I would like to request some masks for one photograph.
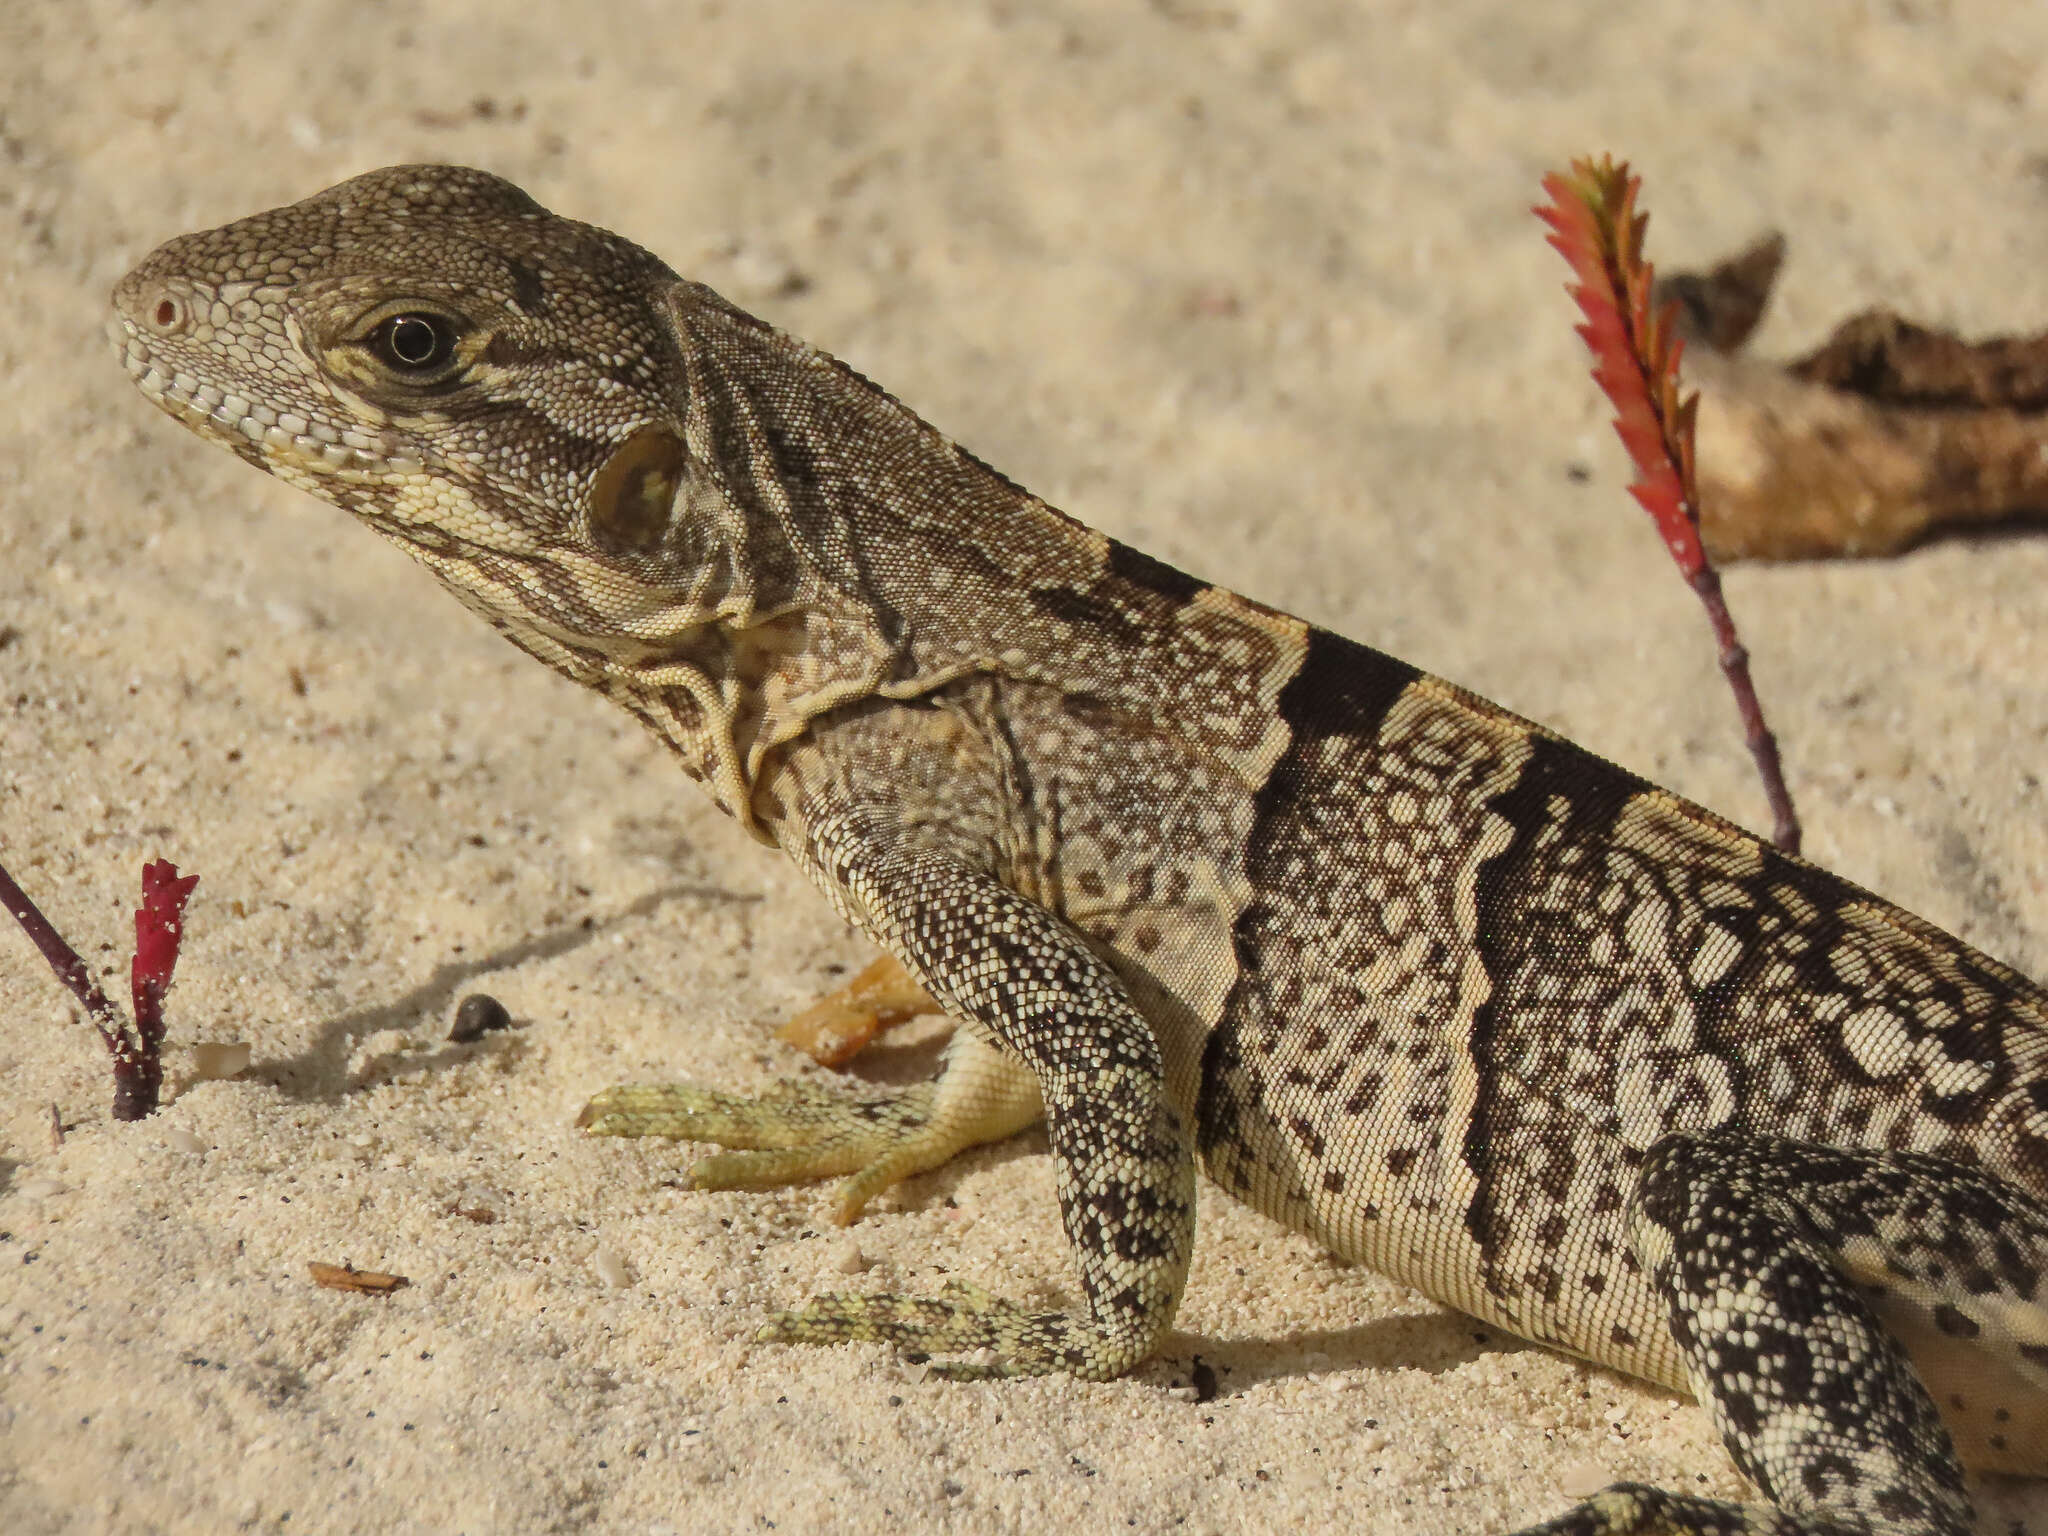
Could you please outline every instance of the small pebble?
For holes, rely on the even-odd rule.
[[[600,1247],[593,1253],[591,1264],[599,1278],[608,1286],[620,1288],[632,1285],[634,1277],[631,1268],[624,1256],[609,1247]]]
[[[25,1199],[35,1201],[46,1199],[65,1192],[66,1187],[61,1181],[46,1176],[28,1179],[16,1187],[15,1192]]]
[[[222,1080],[234,1077],[249,1067],[252,1054],[252,1045],[247,1042],[201,1042],[192,1047],[192,1067],[196,1079],[203,1081]]]
[[[872,1262],[862,1251],[857,1241],[847,1238],[838,1245],[831,1258],[831,1266],[839,1273],[849,1275],[864,1273],[872,1266]]]
[[[183,1127],[174,1126],[166,1128],[164,1135],[165,1144],[173,1150],[190,1154],[200,1154],[206,1150],[206,1144],[200,1137],[190,1130]]]
[[[506,1029],[512,1024],[511,1016],[503,1004],[488,994],[476,993],[464,997],[458,1005],[452,1026],[447,1037],[450,1042],[469,1043],[482,1038],[486,1033]]]

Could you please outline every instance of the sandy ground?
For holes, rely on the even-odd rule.
[[[0,931],[0,1528],[15,1533],[1143,1529],[1481,1533],[1542,1516],[1612,1475],[1729,1492],[1741,1486],[1695,1407],[1502,1337],[1331,1260],[1212,1192],[1187,1305],[1165,1356],[1117,1384],[943,1385],[871,1349],[800,1351],[749,1342],[768,1311],[849,1278],[920,1291],[957,1275],[1026,1299],[1070,1295],[1042,1141],[1029,1135],[908,1184],[850,1233],[829,1227],[822,1190],[714,1197],[677,1189],[678,1149],[581,1139],[574,1109],[608,1081],[665,1074],[752,1089],[799,1068],[770,1027],[868,957],[793,873],[718,817],[632,725],[499,644],[402,558],[332,512],[200,445],[133,395],[100,336],[107,287],[155,243],[394,161],[460,160],[511,176],[557,210],[613,226],[878,378],[966,443],[1071,511],[1154,552],[1459,679],[1753,826],[1764,817],[1702,627],[1623,484],[1531,204],[1544,169],[1609,148],[1647,173],[1654,255],[1697,262],[1778,224],[1794,255],[1760,348],[1788,352],[1870,301],[1975,330],[2048,326],[2048,10],[2026,0],[1690,4],[859,3],[308,6],[19,2],[0,19],[0,849],[65,931],[113,974],[143,860],[162,854],[201,876],[172,1015],[172,1103],[146,1124],[111,1124],[105,1057],[27,945]],[[1737,571],[1730,580],[1817,857],[2036,974],[2048,968],[2040,748],[2048,727],[2048,540],[1949,542],[1896,562]],[[412,1287],[380,1301],[313,1288],[309,1259],[400,1271]],[[454,1001],[481,988],[508,1004],[517,1027],[473,1046],[444,1040]],[[1986,1529],[2048,1531],[2048,1493],[1994,1488]],[[244,1076],[198,1081],[195,1042],[250,1042]],[[914,1041],[868,1067],[901,1077],[930,1061]],[[1183,1389],[1197,1356],[1219,1374],[1213,1401]]]

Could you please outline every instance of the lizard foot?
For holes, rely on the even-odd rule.
[[[876,1094],[857,1095],[805,1082],[785,1082],[758,1099],[684,1084],[620,1085],[593,1096],[576,1122],[593,1135],[655,1136],[709,1143],[732,1150],[697,1160],[685,1175],[690,1187],[708,1190],[767,1188],[844,1174],[833,1215],[842,1226],[856,1220],[871,1200],[905,1178],[938,1167],[968,1147],[1006,1137],[1038,1121],[1043,1111],[1036,1081],[1028,1071],[964,1031],[952,1040],[934,1082]]]
[[[830,1294],[772,1322],[763,1338],[797,1343],[880,1342],[922,1359],[934,1351],[966,1356],[938,1367],[947,1376],[988,1378],[1063,1372],[1086,1379],[1109,1379],[1139,1364],[1166,1335],[1184,1288],[1195,1232],[1195,1157],[1191,1116],[1171,1099],[1159,1039],[1112,966],[1055,916],[975,868],[897,841],[852,815],[809,828],[811,852],[860,912],[899,914],[874,926],[911,975],[940,976],[947,1009],[959,1022],[934,1083],[920,1092],[855,1100],[798,1088],[755,1103],[689,1089],[680,1101],[646,1090],[615,1090],[584,1113],[588,1127],[704,1137],[744,1150],[738,1162],[698,1165],[693,1184],[857,1171],[841,1192],[841,1216],[852,1215],[874,1189],[1045,1117],[1064,1229],[1086,1306],[1078,1311],[1035,1311],[959,1286],[932,1298]]]
[[[1132,1368],[1152,1350],[1155,1339],[1114,1332],[1075,1314],[1031,1310],[964,1281],[949,1281],[935,1298],[886,1294],[827,1293],[800,1308],[779,1314],[755,1336],[760,1343],[825,1344],[861,1341],[890,1345],[914,1362],[927,1363],[932,1374],[949,1380],[990,1380],[1063,1372],[1089,1380],[1108,1380]],[[927,1362],[932,1353],[964,1354],[969,1358]]]
[[[844,1065],[887,1029],[917,1017],[942,1013],[941,1007],[909,976],[898,959],[886,954],[862,970],[851,981],[790,1018],[776,1032],[778,1038],[827,1066]]]

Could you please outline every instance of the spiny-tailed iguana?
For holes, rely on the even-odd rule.
[[[875,1100],[796,1090],[756,1102],[694,1089],[613,1089],[585,1111],[591,1129],[725,1143],[697,1183],[729,1185],[852,1173],[845,1205],[1044,1115],[1083,1303],[1036,1312],[982,1293],[823,1296],[771,1326],[783,1341],[867,1339],[952,1356],[951,1374],[1117,1376],[1158,1348],[1182,1294],[1195,1233],[1196,1172],[1333,1249],[1508,1330],[1698,1395],[1767,1503],[1738,1505],[1628,1484],[1601,1493],[1545,1530],[1948,1533],[1971,1528],[1963,1465],[2048,1473],[2048,995],[1933,927],[1448,682],[1179,571],[1078,524],[987,467],[847,366],[738,309],[617,235],[552,215],[508,182],[468,169],[402,166],[159,249],[116,288],[114,333],[135,381],[154,403],[247,461],[345,509],[410,552],[509,641],[636,715],[744,828],[791,858],[959,1024],[934,1083]]]

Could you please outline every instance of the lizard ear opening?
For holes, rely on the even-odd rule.
[[[682,439],[668,427],[646,426],[629,436],[603,465],[592,483],[588,501],[588,521],[592,538],[603,552],[616,555],[650,554],[659,548],[669,525],[674,499],[687,459]]]

